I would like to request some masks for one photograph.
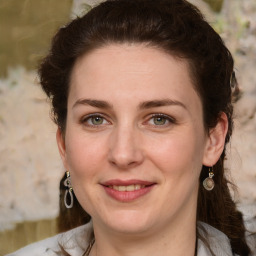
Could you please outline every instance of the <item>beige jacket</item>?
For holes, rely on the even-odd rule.
[[[60,234],[55,236],[32,244],[25,247],[15,252],[6,256],[54,256],[61,255],[60,245],[70,256],[82,256],[89,243],[84,241],[86,240],[88,241],[89,230],[91,230],[91,223],[90,223]],[[198,226],[200,235],[206,239],[212,250],[216,256],[233,256],[229,240],[226,235],[209,225],[204,223],[200,222]],[[206,245],[199,239],[198,241],[197,256],[210,256],[212,255]]]

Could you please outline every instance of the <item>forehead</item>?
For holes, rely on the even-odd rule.
[[[169,54],[159,49],[139,44],[111,44],[95,50],[79,58],[75,64],[71,78],[71,83],[70,94],[71,98],[88,97],[86,98],[95,97],[107,98],[116,95],[117,97],[133,95],[136,98],[148,98],[145,100],[151,100],[151,98],[158,97],[162,98],[168,95],[171,97],[177,97],[189,100],[192,96],[197,97],[190,74],[189,63],[184,59],[180,59]]]
[[[143,66],[140,65],[140,68],[144,68],[149,64],[153,64],[158,65],[157,61],[175,61],[177,65],[182,65],[189,67],[188,63],[185,58],[180,58],[175,56],[175,54],[171,54],[164,50],[159,48],[159,47],[141,43],[110,43],[100,47],[92,50],[79,57],[76,62],[74,69],[76,69],[80,66],[85,64],[85,63],[89,64],[93,64],[97,62],[97,61],[106,63],[109,60],[113,65],[121,58],[124,64],[134,64],[132,65],[126,65],[125,68],[132,68],[136,69],[137,65],[135,64],[141,64],[137,61],[143,60],[145,65]],[[135,61],[132,63],[128,63],[128,61]]]

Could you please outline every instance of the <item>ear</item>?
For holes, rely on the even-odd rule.
[[[56,133],[56,139],[60,155],[62,159],[63,164],[66,170],[68,170],[68,168],[66,156],[66,152],[65,139],[63,134],[59,126]]]
[[[225,113],[222,112],[220,116],[217,124],[214,128],[210,129],[205,147],[204,155],[203,160],[203,165],[208,166],[213,166],[217,162],[221,155],[223,151],[225,144],[225,140],[228,129],[228,119]]]

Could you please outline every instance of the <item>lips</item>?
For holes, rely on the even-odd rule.
[[[118,201],[125,202],[129,202],[137,199],[147,194],[151,191],[155,184],[155,183],[147,181],[139,180],[110,180],[100,185],[102,185],[106,193],[112,198]]]

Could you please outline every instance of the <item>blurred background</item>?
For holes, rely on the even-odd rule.
[[[39,61],[47,52],[52,37],[57,29],[75,16],[83,14],[100,1],[90,0],[0,0],[0,256],[13,251],[27,244],[55,234],[56,230],[56,219],[58,215],[58,193],[59,181],[64,171],[57,149],[55,138],[56,127],[50,119],[49,106],[45,96],[39,88],[36,71]],[[234,197],[243,212],[247,227],[252,230],[256,231],[256,0],[189,0],[199,7],[213,27],[219,32],[234,56],[236,72],[241,89],[241,97],[235,105],[235,131],[231,143],[228,147],[227,173],[238,188],[238,193],[234,193]]]

